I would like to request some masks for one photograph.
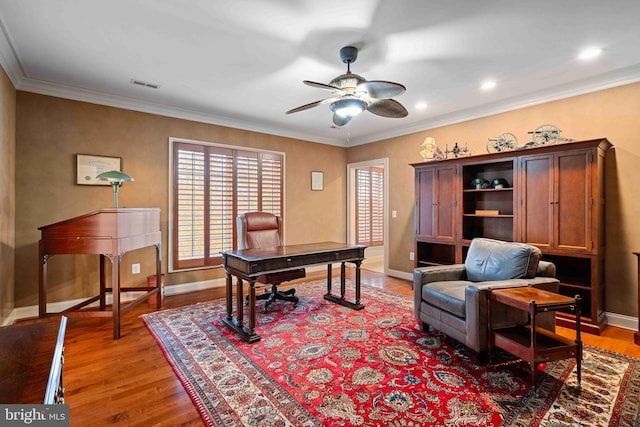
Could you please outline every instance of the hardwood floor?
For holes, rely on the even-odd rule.
[[[164,357],[162,352],[138,316],[143,313],[153,311],[154,307],[143,303],[123,316],[121,329],[122,337],[118,340],[112,340],[112,325],[110,320],[95,318],[81,318],[69,319],[65,343],[64,383],[66,388],[65,402],[70,405],[71,426],[95,426],[110,425],[147,427],[152,426],[202,426],[202,421],[195,407]],[[583,335],[585,344],[640,358],[640,346],[633,345],[633,332],[607,326],[602,336]],[[362,283],[407,295],[413,295],[410,281],[387,277],[375,271],[362,270]],[[165,297],[164,308],[171,308],[223,297],[225,289],[218,288],[209,290]],[[26,392],[18,400],[23,403],[39,403],[43,396]],[[323,279],[324,273],[309,273],[305,280]],[[559,328],[561,333],[573,338],[574,330]],[[19,324],[38,323],[42,321],[27,321]],[[57,324],[58,319],[47,320]],[[7,341],[2,339],[3,347]]]

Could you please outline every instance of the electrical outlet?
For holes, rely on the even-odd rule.
[[[134,263],[136,264],[132,264],[132,274],[139,274],[140,272],[140,264],[138,263]]]
[[[414,261],[414,252],[410,252],[409,255],[409,259],[412,261]]]
[[[396,210],[392,210],[392,218],[397,218],[397,212]]]

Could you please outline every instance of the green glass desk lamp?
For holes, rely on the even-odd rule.
[[[98,174],[96,177],[96,179],[107,181],[112,185],[114,194],[114,207],[118,209],[118,192],[119,188],[125,180],[126,181],[133,182],[134,180],[132,177],[119,171],[109,171]]]

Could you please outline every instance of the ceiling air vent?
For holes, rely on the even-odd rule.
[[[153,89],[158,89],[159,87],[159,85],[142,81],[140,80],[135,79],[131,79],[130,82],[132,84],[144,87],[152,88]]]

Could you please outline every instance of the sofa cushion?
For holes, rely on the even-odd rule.
[[[520,278],[534,278],[541,255],[539,248],[522,243],[507,242],[483,238],[477,238],[472,240],[465,262],[465,266],[468,279],[474,282],[504,280]]]
[[[467,281],[443,281],[441,282],[433,282],[426,284],[422,287],[422,299],[428,303],[464,319],[465,317],[465,289],[469,282]]]

